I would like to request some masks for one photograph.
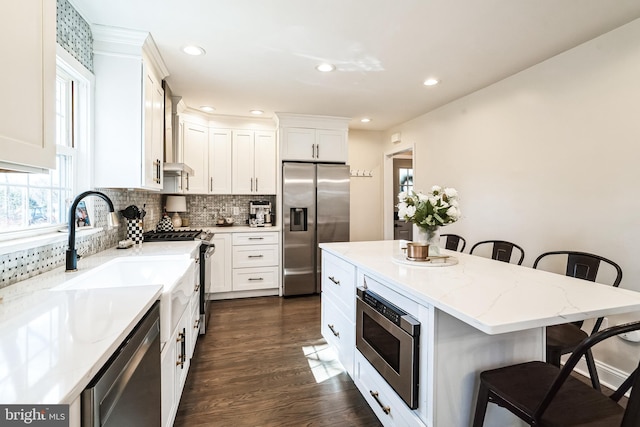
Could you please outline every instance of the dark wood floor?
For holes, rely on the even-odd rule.
[[[210,306],[211,312],[206,335],[200,336],[174,426],[251,426],[377,426],[381,425],[347,374],[343,372],[325,379],[326,373],[332,373],[335,364],[324,359],[326,343],[320,333],[320,296],[290,298],[266,297],[212,302]],[[313,375],[311,365],[318,374]]]

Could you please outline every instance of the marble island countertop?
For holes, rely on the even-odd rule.
[[[0,290],[0,402],[38,404],[70,403],[77,397],[162,293],[163,285],[135,286],[112,288],[49,291],[53,288],[118,257],[169,256],[193,258],[197,257],[200,241],[145,243],[140,247],[119,250],[114,248],[78,260],[78,272],[64,273],[64,266],[23,281]]]
[[[457,264],[444,267],[412,266],[397,261],[402,258],[399,241],[376,241],[320,244],[321,248],[355,265],[370,275],[393,285],[397,291],[420,303],[433,306],[488,334],[497,334],[599,317],[605,315],[621,314],[640,310],[640,292],[590,282],[558,274],[502,262],[478,256],[443,250],[442,253],[457,258]]]

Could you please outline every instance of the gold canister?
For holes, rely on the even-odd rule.
[[[409,242],[407,245],[407,258],[414,260],[424,260],[428,258],[429,252],[429,244],[417,243],[413,242]]]

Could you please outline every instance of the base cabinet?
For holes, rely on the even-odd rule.
[[[208,292],[208,298],[212,300],[273,295],[278,295],[280,285],[279,260],[280,248],[278,231],[258,231],[254,232],[243,232],[217,233],[214,238],[215,249],[212,280]]]
[[[355,363],[353,379],[357,387],[378,418],[385,427],[396,426],[405,426],[422,427],[426,425],[402,400],[382,377],[356,349],[354,363]]]

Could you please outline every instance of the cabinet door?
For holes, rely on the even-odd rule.
[[[255,180],[254,193],[263,195],[268,194],[276,194],[276,176],[277,172],[276,157],[276,146],[275,133],[268,131],[255,132],[254,151],[254,174]]]
[[[3,65],[0,74],[3,84],[3,101],[0,106],[0,168],[33,172],[45,172],[45,169],[55,169],[55,76],[56,4],[51,0],[5,3],[4,19],[0,28],[0,35],[3,41],[2,54]]]
[[[232,169],[231,165],[232,155],[232,136],[230,130],[214,129],[209,129],[209,194],[232,194]]]
[[[162,189],[162,162],[163,154],[162,141],[164,104],[164,100],[163,90],[155,77],[147,70],[144,74],[144,85],[143,89],[144,105],[144,131],[142,153],[142,187],[150,189]]]
[[[232,133],[233,156],[232,181],[232,190],[233,194],[253,194],[255,183],[254,180],[254,131],[240,131],[234,130]]]
[[[315,148],[316,140],[315,129],[305,128],[284,128],[281,130],[282,138],[282,151],[281,156],[282,160],[315,160]]]
[[[232,246],[231,242],[232,234],[220,234],[216,233],[213,239],[216,248],[212,258],[212,267],[211,280],[206,291],[207,293],[228,292],[232,290]]]
[[[347,136],[345,131],[322,129],[316,129],[316,158],[318,161],[337,162],[346,162],[348,157],[347,142]]]
[[[202,125],[188,122],[185,122],[184,129],[184,137],[183,156],[184,162],[194,170],[194,174],[188,177],[187,185],[186,189],[187,193],[196,194],[206,194],[207,190],[209,165],[208,164],[208,128]]]

